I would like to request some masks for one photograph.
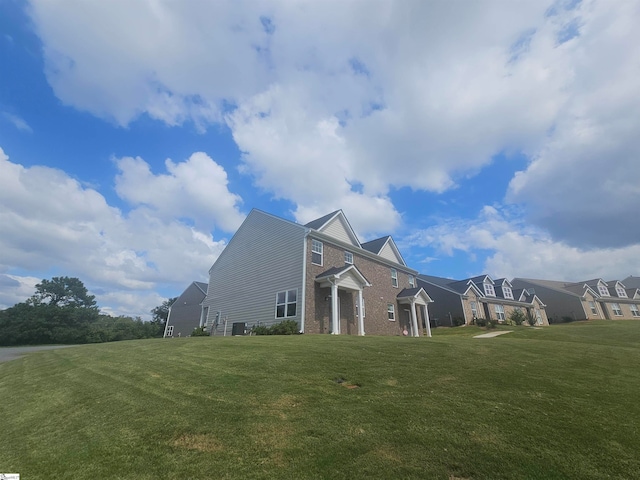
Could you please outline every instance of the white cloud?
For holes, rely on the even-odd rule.
[[[116,190],[119,196],[133,205],[144,205],[150,207],[160,217],[166,219],[185,217],[193,219],[198,227],[217,225],[227,232],[233,232],[238,228],[244,217],[237,208],[242,198],[228,191],[228,180],[226,170],[202,152],[195,152],[184,162],[175,164],[170,158],[164,161],[168,174],[154,175],[151,171],[149,164],[140,158],[125,157],[115,160],[120,172],[116,178]]]
[[[41,281],[42,279],[36,277],[15,275],[0,273],[0,309],[5,309],[17,303],[24,301],[35,293],[35,285]]]
[[[0,298],[0,303],[26,299],[33,291],[26,292],[25,285],[35,285],[32,278],[22,277],[12,272],[25,271],[48,278],[53,270],[62,275],[78,277],[96,294],[99,304],[108,311],[140,315],[148,314],[149,304],[160,298],[153,290],[163,287],[180,291],[194,280],[206,280],[207,270],[226,245],[225,239],[214,239],[210,232],[214,223],[238,222],[239,214],[234,205],[215,209],[216,214],[203,218],[197,218],[198,211],[183,211],[178,217],[203,225],[191,226],[166,212],[172,202],[180,203],[183,192],[172,184],[190,176],[183,172],[194,166],[194,157],[216,172],[219,179],[226,178],[215,163],[202,154],[196,154],[185,164],[170,164],[176,176],[146,178],[149,182],[165,181],[166,204],[147,191],[141,194],[152,207],[140,205],[126,213],[109,205],[98,191],[85,187],[59,170],[37,166],[28,168],[10,161],[0,148],[0,222],[3,234],[0,238],[0,272],[4,272],[4,279],[12,285],[9,296]],[[225,189],[219,195],[239,200]],[[137,309],[134,300],[141,299]],[[101,304],[101,301],[118,303]]]
[[[511,182],[508,197],[511,201],[526,203],[531,219],[548,230],[556,237],[578,246],[620,247],[637,243],[640,236],[640,223],[630,220],[637,217],[637,207],[640,202],[640,186],[638,182],[640,150],[638,135],[640,128],[640,41],[637,24],[640,5],[636,2],[619,2],[613,9],[605,2],[582,2],[574,14],[581,24],[579,35],[562,46],[563,53],[572,69],[575,80],[567,94],[566,106],[558,117],[553,133],[526,170],[517,173]]]
[[[576,2],[506,2],[489,0],[465,3],[409,1],[381,2],[278,2],[248,3],[229,2],[87,2],[31,0],[31,16],[43,43],[48,78],[57,96],[66,103],[125,125],[143,113],[175,126],[190,120],[201,130],[213,122],[227,122],[243,155],[243,169],[265,190],[295,203],[297,219],[353,204],[349,217],[363,234],[398,227],[401,217],[389,198],[390,189],[403,187],[440,192],[455,187],[460,178],[474,175],[500,152],[526,153],[533,161],[512,183],[508,200],[525,204],[533,221],[574,245],[624,246],[638,238],[638,225],[621,234],[606,234],[628,216],[639,195],[635,176],[638,151],[640,37],[636,25],[640,16],[638,0],[612,3],[600,0]],[[595,217],[600,227],[590,227]]]
[[[487,256],[482,270],[475,274],[487,273],[497,278],[525,277],[572,281],[594,278],[620,279],[640,270],[640,244],[617,248],[602,248],[582,249],[554,240],[542,230],[525,226],[518,216],[491,206],[485,206],[476,219],[447,219],[430,228],[415,232],[403,240],[405,244],[424,247],[433,247],[440,255],[452,256],[456,250],[465,252],[470,255]]]

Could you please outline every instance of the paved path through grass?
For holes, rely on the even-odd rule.
[[[32,346],[10,347],[4,347],[0,348],[0,363],[16,359],[28,353],[37,351],[71,347],[72,345],[50,345],[48,346]]]
[[[479,335],[472,337],[475,338],[490,338],[509,333],[513,332],[511,331],[495,331],[497,332],[492,332]]]

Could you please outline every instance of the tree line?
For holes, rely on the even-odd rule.
[[[0,311],[0,346],[52,344],[72,344],[95,343],[147,338],[162,337],[170,305],[175,299],[169,299],[151,311],[153,319],[149,322],[144,322],[140,317],[112,316],[100,313],[94,296],[89,294],[83,283],[78,278],[64,277],[54,277],[50,280],[44,280],[36,285],[36,293],[26,301]]]

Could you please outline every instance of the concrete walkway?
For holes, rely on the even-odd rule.
[[[0,347],[0,363],[12,360],[20,357],[24,355],[29,353],[38,351],[55,349],[71,347],[75,345],[50,345],[48,346],[32,346],[10,347]]]
[[[501,335],[513,332],[511,331],[495,331],[497,332],[492,332],[475,336],[472,338],[492,338]]]

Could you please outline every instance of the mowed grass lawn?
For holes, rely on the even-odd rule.
[[[37,353],[0,365],[0,472],[18,472],[23,479],[195,479],[234,478],[297,479],[416,478],[467,479],[532,478],[640,478],[640,321],[575,323],[539,329],[512,327],[513,333],[490,339],[472,339],[480,330],[475,327],[436,330],[432,339],[330,336],[192,338],[136,341],[84,346]]]

